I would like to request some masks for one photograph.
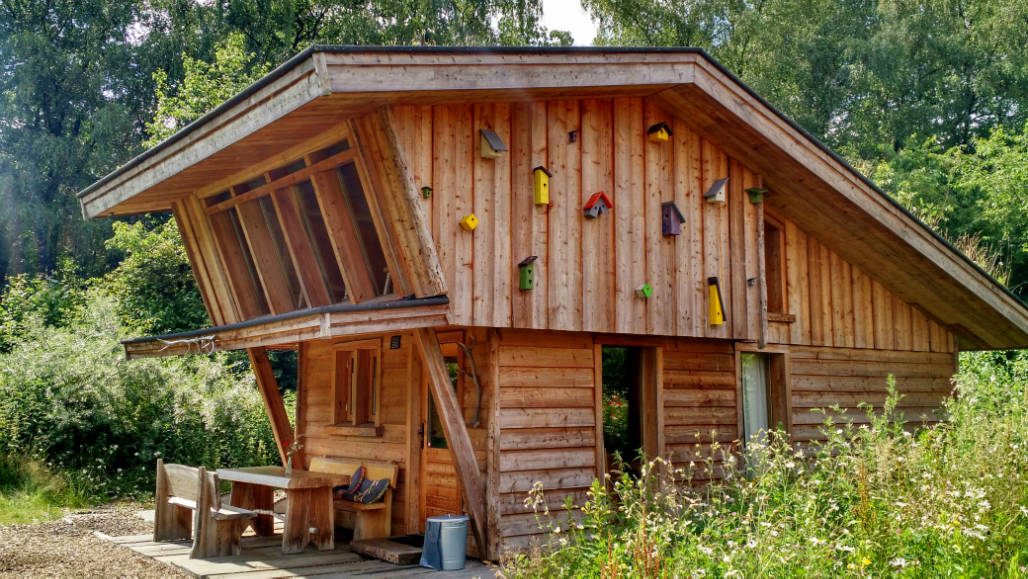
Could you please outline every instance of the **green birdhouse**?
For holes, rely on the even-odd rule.
[[[653,295],[653,289],[651,285],[647,283],[644,283],[636,288],[635,291],[636,295],[641,298],[647,299]]]
[[[534,289],[534,265],[538,258],[537,256],[530,256],[518,264],[519,270],[519,290],[530,290]]]

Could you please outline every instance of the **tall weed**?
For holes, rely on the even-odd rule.
[[[825,420],[823,442],[791,444],[783,432],[769,437],[767,445],[751,441],[741,455],[726,447],[718,451],[729,466],[722,479],[705,485],[689,484],[697,469],[713,469],[714,456],[697,465],[673,465],[659,458],[648,462],[640,477],[614,472],[605,483],[594,482],[586,506],[569,508],[560,515],[539,512],[540,522],[550,530],[535,552],[510,558],[505,569],[510,576],[606,577],[625,576],[857,576],[886,575],[1023,576],[1028,570],[1028,420],[1025,403],[1028,357],[1021,354],[965,354],[953,399],[945,405],[949,420],[926,428],[904,423],[895,403],[903,396],[894,390],[884,409],[868,409],[868,425]],[[546,504],[540,486],[529,506]]]

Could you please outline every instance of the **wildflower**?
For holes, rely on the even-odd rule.
[[[825,544],[826,540],[815,537],[811,537],[809,540],[813,545],[818,546]]]
[[[866,557],[862,557],[860,563],[861,563],[861,567],[866,567],[871,565],[871,561],[868,557],[864,556]]]
[[[906,568],[909,564],[905,558],[900,557],[890,560],[889,564],[894,567],[899,568]]]

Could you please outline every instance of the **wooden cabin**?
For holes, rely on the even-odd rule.
[[[86,218],[173,211],[213,325],[177,335],[126,340],[128,358],[231,349],[248,349],[280,448],[303,436],[305,465],[315,456],[391,461],[400,467],[390,530],[395,536],[422,531],[426,515],[468,512],[478,554],[491,558],[526,545],[541,531],[522,499],[539,480],[553,509],[569,497],[578,503],[604,468],[601,362],[605,348],[626,347],[633,362],[633,430],[640,449],[682,463],[771,425],[782,425],[797,442],[817,439],[823,417],[815,409],[839,404],[859,423],[858,402],[883,403],[887,375],[895,376],[908,420],[935,422],[940,401],[949,394],[959,350],[1020,348],[1028,345],[1028,310],[1009,291],[698,49],[500,49],[312,47],[156,147],[139,156],[79,194]],[[291,431],[265,352],[269,349],[298,349],[299,381],[295,433]]]

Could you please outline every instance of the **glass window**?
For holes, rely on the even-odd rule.
[[[339,167],[338,172],[343,193],[352,220],[357,231],[362,254],[371,280],[377,295],[381,296],[392,293],[389,273],[381,242],[378,236],[368,203],[354,164],[350,163]]]
[[[334,404],[333,419],[336,425],[349,424],[358,426],[376,424],[378,420],[379,392],[379,351],[377,344],[357,347],[346,347],[336,351],[333,391]]]
[[[770,372],[768,355],[746,352],[741,354],[741,368],[744,445],[755,439],[759,442],[765,444],[771,421],[770,388]]]

